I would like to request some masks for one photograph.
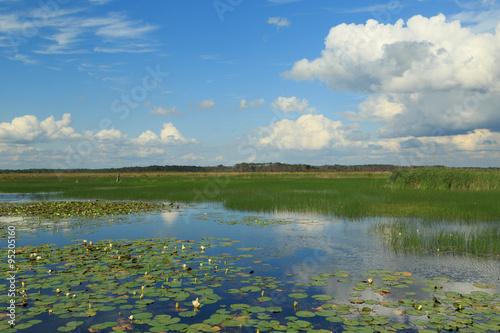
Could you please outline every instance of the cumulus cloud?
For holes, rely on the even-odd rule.
[[[37,117],[33,115],[27,115],[15,118],[9,123],[6,122],[0,123],[0,142],[4,142],[25,143],[37,141],[45,141],[59,139],[76,139],[81,138],[81,135],[77,134],[72,127],[69,126],[71,122],[71,115],[68,113],[63,115],[62,119],[57,122],[53,115],[40,122]]]
[[[340,147],[346,144],[346,135],[350,134],[348,129],[339,121],[333,121],[321,115],[308,114],[302,116],[295,121],[286,119],[277,122],[268,127],[258,129],[260,138],[257,142],[261,145],[284,150],[290,149],[305,150],[316,150],[335,147]]]
[[[159,135],[155,133],[150,130],[145,131],[136,138],[130,140],[132,144],[143,146],[168,145],[176,145],[194,143],[198,143],[198,140],[191,138],[185,138],[177,128],[170,122],[163,124],[163,127]]]
[[[315,112],[317,108],[309,107],[309,101],[305,98],[301,100],[294,96],[289,98],[280,96],[270,105],[274,109],[279,110],[285,113],[289,113],[294,112],[302,113]]]
[[[264,99],[259,99],[248,103],[246,99],[241,99],[239,108],[242,109],[256,108],[260,106],[260,105],[264,103]]]
[[[369,94],[368,98],[355,110],[342,113],[347,119],[377,122],[383,125],[377,133],[385,137],[411,135],[433,135],[440,131],[444,134],[466,133],[478,128],[500,130],[500,119],[497,115],[497,106],[500,101],[500,66],[497,60],[500,56],[500,24],[494,33],[475,33],[467,27],[462,27],[459,21],[447,21],[443,14],[428,18],[418,15],[411,18],[406,22],[399,20],[394,24],[382,24],[372,19],[363,24],[341,24],[332,28],[325,40],[325,48],[319,58],[313,60],[303,59],[296,62],[290,71],[283,73],[283,77],[296,80],[319,80],[325,82],[334,90]]]
[[[149,112],[150,115],[163,115],[170,116],[177,115],[181,116],[185,114],[181,111],[175,106],[171,107],[171,108],[159,106],[155,106],[152,111],[151,109]]]
[[[366,92],[411,92],[432,89],[445,90],[456,87],[469,88],[483,88],[485,84],[493,82],[494,78],[490,75],[498,70],[495,59],[499,51],[496,37],[491,34],[473,34],[470,29],[462,27],[459,21],[447,22],[445,16],[441,14],[427,19],[419,15],[410,18],[406,24],[400,19],[393,25],[379,23],[371,18],[364,24],[342,24],[332,28],[325,41],[325,47],[321,57],[311,61],[304,59],[295,63],[291,71],[283,73],[285,77],[300,80],[318,79],[327,82],[334,90],[343,89]]]
[[[201,102],[197,103],[197,107],[200,109],[213,109],[215,106],[215,102],[212,100],[206,99]]]

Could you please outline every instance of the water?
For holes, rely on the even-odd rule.
[[[457,281],[466,282],[498,283],[500,272],[499,260],[438,254],[418,255],[392,251],[383,245],[383,237],[370,235],[370,227],[384,219],[369,218],[358,221],[345,221],[334,217],[314,214],[280,213],[269,214],[228,211],[220,203],[205,203],[189,206],[184,206],[178,211],[155,214],[124,217],[125,224],[104,224],[86,234],[87,230],[79,230],[71,228],[71,219],[58,224],[59,234],[55,234],[51,231],[43,231],[24,235],[18,243],[20,246],[53,243],[60,246],[72,244],[74,238],[83,238],[95,241],[106,239],[129,239],[174,237],[187,240],[200,240],[207,237],[230,238],[238,241],[240,247],[258,247],[266,249],[260,252],[261,259],[269,260],[274,264],[278,264],[283,272],[300,269],[300,279],[307,280],[310,276],[340,270],[346,270],[353,274],[360,274],[371,269],[385,269],[411,272],[415,275],[424,278],[439,276],[445,276]],[[245,220],[280,221],[277,225],[264,227],[247,225]],[[3,222],[13,223],[21,218],[0,218]]]
[[[331,216],[280,212],[272,213],[259,213],[228,211],[219,203],[202,203],[193,205],[182,205],[177,211],[128,216],[109,224],[106,219],[91,229],[73,227],[79,219],[69,219],[58,222],[55,226],[47,222],[46,227],[37,231],[17,228],[17,247],[50,243],[60,246],[72,244],[83,239],[95,242],[107,239],[130,239],[174,237],[181,240],[200,241],[208,237],[227,238],[238,241],[237,248],[255,247],[259,250],[252,251],[253,257],[245,263],[255,268],[255,274],[276,277],[289,286],[289,291],[300,289],[300,285],[310,283],[312,277],[341,270],[349,272],[352,283],[366,280],[366,272],[373,270],[390,270],[396,272],[410,272],[416,280],[431,279],[437,277],[446,277],[452,280],[444,283],[443,290],[457,291],[465,294],[478,289],[472,283],[499,284],[500,268],[498,257],[491,256],[482,258],[466,255],[441,254],[437,252],[411,253],[388,247],[386,237],[373,235],[373,225],[391,222],[387,219],[371,218],[354,221],[347,221]],[[353,293],[352,284],[343,284],[332,281],[326,285],[309,288],[311,293],[333,295],[336,302],[349,303]],[[407,289],[395,290],[389,295],[376,297],[381,301],[395,301],[407,297],[404,292],[412,291],[418,294],[422,285],[416,284]],[[392,315],[393,310],[380,307],[377,314],[391,315],[394,322],[408,323],[408,318],[402,318]],[[20,225],[29,219],[3,217],[0,222],[11,225]],[[0,199],[11,202],[29,200],[30,196],[3,195]],[[366,290],[360,292],[362,298],[374,298],[373,292]],[[225,248],[213,254],[222,251],[232,251],[232,248]],[[252,264],[261,261],[267,265]],[[59,229],[59,233],[53,233],[54,228]]]

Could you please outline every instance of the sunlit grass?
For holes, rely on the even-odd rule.
[[[392,172],[390,179],[392,186],[403,189],[412,188],[441,190],[444,189],[467,190],[500,190],[500,170],[466,169],[435,167],[429,167],[427,168],[408,169],[406,168],[398,169]]]
[[[500,190],[486,190],[468,191],[451,189],[445,191],[408,188],[400,188],[391,184],[389,180],[390,173],[149,173],[147,174],[122,174],[120,183],[116,183],[116,174],[69,174],[38,177],[31,177],[10,175],[0,178],[0,191],[13,193],[60,192],[59,198],[127,200],[155,200],[197,202],[222,202],[226,208],[238,210],[270,212],[277,211],[306,212],[329,214],[352,218],[359,218],[369,216],[416,217],[428,219],[461,220],[500,220]]]

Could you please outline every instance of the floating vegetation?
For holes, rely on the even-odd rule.
[[[221,217],[217,215],[215,216],[208,216],[205,214],[201,215],[194,218],[202,220],[207,220],[211,217],[216,222],[220,224],[229,225],[246,225],[258,228],[274,227],[276,226],[285,225],[298,222],[291,220],[293,219],[275,218],[265,218],[257,216],[250,216],[229,218]]]
[[[0,240],[6,237],[8,224],[15,225],[17,231],[21,231],[24,234],[33,234],[39,231],[47,231],[58,233],[60,229],[66,231],[72,231],[65,236],[73,236],[73,233],[87,233],[91,230],[107,225],[117,224],[132,223],[131,217],[140,214],[170,210],[178,208],[174,204],[166,205],[157,203],[145,202],[114,202],[97,200],[95,201],[53,201],[22,203],[4,203],[0,202]]]
[[[17,268],[16,325],[10,328],[7,320],[0,321],[0,330],[7,332],[27,331],[66,332],[74,330],[105,333],[117,331],[144,332],[233,332],[244,327],[251,331],[314,332],[346,331],[369,332],[421,332],[447,330],[470,332],[500,331],[500,294],[496,293],[497,285],[481,283],[469,285],[465,293],[463,283],[460,292],[449,291],[454,282],[445,277],[420,280],[408,272],[396,272],[389,270],[367,270],[361,279],[342,270],[313,276],[309,285],[282,282],[278,277],[262,275],[264,263],[239,255],[243,251],[252,252],[255,248],[234,248],[235,241],[225,238],[209,237],[197,242],[172,238],[103,241],[77,240],[75,244],[59,247],[48,245],[17,247]],[[0,303],[5,309],[9,301],[6,284],[0,284]],[[326,290],[350,290],[349,299],[327,294]],[[321,282],[336,288],[323,288],[314,282]],[[6,258],[6,249],[1,253]]]
[[[0,202],[0,216],[25,216],[36,217],[44,219],[55,218],[88,217],[97,217],[119,215],[124,215],[141,212],[159,211],[165,207],[165,205],[151,202],[143,202],[127,201],[121,202],[95,200],[91,201],[44,201],[25,203],[6,203]]]

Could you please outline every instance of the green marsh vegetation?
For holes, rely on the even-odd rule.
[[[164,332],[232,332],[240,330],[297,332],[301,331],[430,332],[449,330],[468,332],[498,331],[500,327],[500,296],[495,281],[471,284],[466,288],[445,277],[418,278],[409,273],[381,269],[369,269],[353,276],[341,266],[313,276],[308,282],[283,274],[264,260],[253,260],[261,248],[237,247],[237,239],[211,237],[194,240],[180,240],[175,238],[109,239],[91,242],[92,234],[65,246],[50,244],[24,246],[21,242],[17,248],[18,281],[16,326],[11,329],[5,319],[0,320],[0,329],[6,332],[27,331]],[[20,216],[36,223],[28,226],[36,228],[37,216],[44,220],[75,219],[86,229],[88,224],[108,224],[118,216],[175,208],[171,205],[154,204],[150,201],[221,202],[226,208],[250,211],[283,211],[333,214],[354,219],[372,216],[395,217],[373,225],[372,231],[391,251],[421,255],[469,255],[496,261],[500,252],[498,227],[500,191],[496,188],[401,187],[393,182],[390,173],[146,173],[140,174],[121,174],[121,181],[116,183],[116,174],[40,175],[3,175],[0,179],[0,192],[21,193],[41,193],[39,199],[57,200],[20,204],[0,203],[0,216]],[[197,218],[230,225],[237,223],[259,228],[287,224],[287,220],[262,219],[253,215],[240,221],[227,220],[224,216],[213,218],[201,212]],[[8,304],[7,285],[0,282],[0,304]],[[343,299],[330,290],[350,290],[349,298]],[[53,196],[44,197],[46,192],[54,192]],[[8,257],[4,247],[2,257]]]
[[[238,210],[270,212],[277,211],[303,212],[329,214],[350,218],[360,218],[372,216],[471,221],[484,220],[498,221],[500,217],[500,190],[499,186],[500,171],[466,170],[446,168],[423,168],[419,169],[400,169],[390,173],[233,173],[163,173],[121,174],[121,181],[117,184],[115,174],[91,174],[29,175],[15,174],[3,175],[0,179],[0,192],[23,193],[41,192],[60,192],[56,195],[62,198],[124,200],[162,200],[188,202],[199,202],[203,201],[222,202],[226,208]],[[451,184],[442,175],[454,175],[451,188],[440,184]],[[464,181],[466,177],[477,179],[471,183]],[[414,181],[424,174],[426,181]]]
[[[440,255],[467,256],[477,258],[484,258],[497,260],[500,259],[500,229],[496,222],[476,224],[470,223],[458,223],[452,224],[444,222],[428,221],[403,221],[397,219],[393,221],[383,221],[373,224],[370,229],[370,234],[381,238],[383,243],[386,248],[396,253],[402,253],[416,255]]]
[[[486,190],[500,190],[500,170],[463,169],[439,167],[422,168],[410,169],[404,168],[393,171],[390,177],[390,181],[393,186],[397,188],[411,188],[440,190],[444,189],[461,190],[481,191]]]

